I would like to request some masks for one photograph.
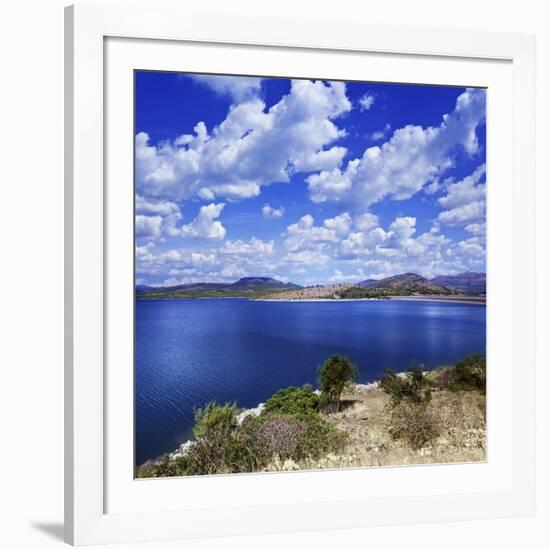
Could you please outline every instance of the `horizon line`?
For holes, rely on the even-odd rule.
[[[414,275],[422,277],[430,282],[437,277],[454,277],[465,274],[487,275],[485,271],[464,271],[454,275],[446,274],[440,274],[430,278],[426,277],[414,272],[402,272],[380,278],[368,277],[359,280],[355,283],[347,282],[343,281],[339,282],[315,283],[307,285],[300,285],[289,280],[285,282],[275,277],[264,275],[244,276],[232,281],[216,281],[200,280],[183,283],[168,285],[158,284],[160,285],[150,284],[133,284],[136,289],[138,286],[150,288],[170,288],[187,285],[200,284],[225,284],[230,285],[246,279],[270,279],[285,284],[292,284],[306,288],[318,286],[324,286],[342,284],[349,284],[352,286],[361,282],[370,280],[375,281],[382,281],[389,278],[404,275]]]

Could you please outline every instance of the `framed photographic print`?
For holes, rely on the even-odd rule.
[[[277,532],[531,514],[534,506],[534,45],[530,36],[374,27],[356,19],[330,35],[331,22],[313,16],[305,29],[301,20],[231,15],[170,2],[103,5],[83,2],[66,10],[67,115],[66,519],[67,542],[85,544]]]

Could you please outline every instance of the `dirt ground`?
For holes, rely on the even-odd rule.
[[[437,463],[476,462],[486,460],[486,443],[485,396],[475,391],[453,393],[445,390],[434,391],[430,405],[431,410],[438,418],[441,427],[440,436],[419,450],[412,449],[400,440],[394,440],[389,433],[389,413],[386,407],[389,398],[380,388],[357,388],[350,393],[344,394],[341,411],[328,415],[327,419],[340,429],[349,434],[349,443],[343,455],[330,455],[317,461],[309,460],[299,464],[291,462],[275,465],[277,470],[322,469],[389,466]]]

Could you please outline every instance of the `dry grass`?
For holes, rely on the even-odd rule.
[[[433,398],[429,405],[430,413],[437,417],[441,434],[434,440],[418,450],[414,450],[401,440],[393,440],[389,430],[390,415],[387,409],[389,397],[380,389],[355,390],[343,396],[344,402],[343,411],[327,416],[328,420],[349,435],[349,443],[343,455],[330,455],[317,461],[307,460],[297,464],[278,464],[272,469],[308,469],[354,467],[370,467],[437,463],[468,462],[484,461],[486,457],[485,395],[473,391],[454,393],[443,390],[433,392]]]

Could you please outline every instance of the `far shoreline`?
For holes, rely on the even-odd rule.
[[[297,303],[304,302],[308,303],[321,302],[330,302],[334,303],[343,302],[395,301],[430,302],[486,306],[486,297],[476,296],[457,295],[453,296],[437,295],[418,295],[414,296],[395,295],[391,296],[370,298],[322,298],[288,299],[269,298],[242,296],[199,296],[155,297],[151,297],[145,298],[136,296],[136,300],[141,302],[154,301],[204,300],[229,300],[242,299],[255,302],[264,302]]]
[[[353,302],[376,301],[384,301],[388,300],[399,301],[413,301],[434,302],[451,303],[475,305],[486,305],[486,297],[479,297],[460,295],[462,296],[423,295],[413,296],[404,296],[396,295],[382,298],[344,298],[340,299],[326,298],[292,299],[262,298],[248,298],[253,301],[276,302],[291,302],[295,303],[302,302]]]
[[[389,298],[393,300],[410,301],[430,301],[434,302],[457,303],[476,305],[486,305],[486,296],[468,296],[464,295],[454,296],[426,295],[420,296],[392,296]]]

